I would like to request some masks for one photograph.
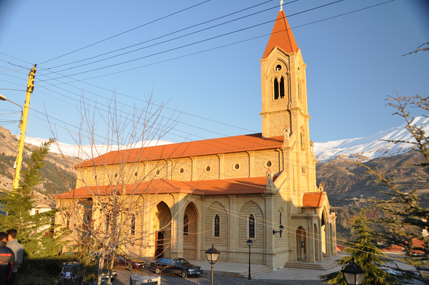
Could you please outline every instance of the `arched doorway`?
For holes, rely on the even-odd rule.
[[[183,228],[183,257],[186,259],[193,260],[197,259],[197,235],[198,215],[197,210],[195,205],[191,201],[186,208],[184,213]]]
[[[306,234],[305,229],[301,226],[297,229],[296,234],[296,240],[297,256],[297,260],[305,260],[306,258],[306,246],[307,248],[306,239]]]
[[[171,246],[170,248],[171,240],[171,213],[169,208],[164,202],[160,202],[156,207],[155,218],[155,224],[154,222],[155,230],[155,257],[171,257]]]

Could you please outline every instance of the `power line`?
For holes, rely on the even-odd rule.
[[[298,26],[296,27],[300,27],[304,26],[334,18],[353,13],[367,9],[377,6],[385,4],[394,1],[392,0],[388,1],[360,9],[345,13],[335,16],[313,22]],[[187,55],[182,56],[167,60],[159,62],[158,63],[165,62],[171,60],[204,52],[215,49],[220,48],[239,43],[257,38],[259,38],[264,36],[266,35],[263,35],[246,40],[237,42],[230,44],[218,47],[203,51]],[[192,114],[184,112],[180,112],[180,114],[183,114],[191,116],[221,124],[236,128],[238,127],[234,126],[202,117],[200,116],[196,116]],[[145,101],[138,98],[137,98],[117,92],[117,94],[137,100],[145,102]],[[91,84],[84,82],[81,80],[75,80],[107,91],[112,91],[101,87]],[[125,71],[120,71],[118,72],[112,73],[105,75],[98,76],[92,78],[96,78],[109,75],[119,73],[119,72],[123,72]],[[244,129],[243,130],[254,132],[255,131]],[[16,59],[15,57],[5,54],[6,55]],[[168,107],[166,108],[171,110],[176,111]],[[156,63],[152,63],[154,64],[149,64],[149,65],[158,64]],[[138,67],[136,68],[132,68],[135,69],[140,68],[142,67]],[[126,71],[131,70],[133,69],[127,69],[129,70],[124,70]],[[64,77],[68,77],[70,76],[66,76]]]
[[[179,135],[176,134],[176,136],[186,139],[190,138],[189,137],[189,135],[198,137],[202,139],[207,140],[207,138],[190,133],[178,130],[180,132],[182,132],[186,134],[187,135],[186,137]],[[45,87],[42,87],[57,94],[79,102],[78,100],[70,97],[61,93],[56,92]],[[184,124],[186,125],[197,128],[202,129],[200,130],[211,131],[206,129],[197,127],[189,124]],[[104,112],[109,112],[105,110],[95,106],[92,108],[95,108]],[[320,146],[314,146],[320,149],[327,149]],[[87,99],[95,103],[97,103],[97,102],[91,99]],[[128,107],[133,107],[131,106],[126,104],[122,104]],[[114,108],[112,110],[119,111],[118,109]],[[220,133],[216,133],[225,136],[227,135]],[[102,104],[104,106],[108,107],[107,105],[100,103],[98,104]],[[65,91],[67,91],[66,89],[60,88],[61,89]],[[71,104],[65,101],[63,101],[63,102],[64,102]],[[121,116],[119,117],[123,118],[125,117]],[[76,94],[72,92],[71,92],[69,93]],[[44,94],[47,94],[45,93],[41,92]],[[123,112],[121,111],[120,111],[121,113]]]
[[[229,32],[201,40],[190,43],[169,49],[162,51],[154,53],[133,59],[113,64],[84,71],[78,72],[68,76],[74,76],[100,70],[117,66],[147,58],[158,55],[181,49],[198,44],[216,39],[230,35],[247,30],[277,21],[275,20],[266,21],[261,23],[250,26]],[[286,16],[290,17],[318,9],[331,5],[336,4],[344,0],[338,0],[333,2],[315,7],[299,12]],[[41,82],[44,82],[65,77],[64,76],[60,77],[46,80],[41,80]]]
[[[211,0],[207,0],[205,1],[186,8],[167,15],[151,21],[133,28],[117,34],[104,39],[91,44],[67,53],[39,63],[39,64],[43,64],[51,61],[65,56],[76,52],[87,48],[98,44],[108,40],[124,34],[129,32],[140,28],[151,24],[164,19],[180,13],[191,9],[198,6],[206,3],[210,1]]]
[[[235,42],[208,49],[168,59],[144,65],[123,70],[102,75],[81,79],[75,79],[68,83],[77,82],[81,82],[86,84],[90,84],[83,81],[88,80],[99,78],[116,74],[146,67],[163,63],[195,55],[210,51],[219,49],[253,40],[261,38],[267,36],[271,35],[273,33],[268,33],[262,35]],[[330,17],[315,21],[293,27],[290,29],[294,29],[321,22],[332,19],[340,17],[346,15],[358,12],[378,6],[386,4],[394,1],[395,0],[390,0],[381,3],[369,6],[340,14]],[[62,75],[63,77],[70,78],[70,76]],[[46,69],[41,69],[46,71],[54,72]],[[47,86],[55,86],[53,83]],[[43,76],[45,74],[40,74]],[[117,93],[121,95],[121,93]]]
[[[383,3],[375,5],[374,5],[371,7],[376,6],[383,4]],[[345,13],[343,14],[348,14],[352,12],[347,12],[349,13]],[[368,6],[367,8],[363,8],[365,9],[369,8]],[[358,11],[362,10],[364,9],[360,9]],[[392,1],[387,1],[390,2]],[[386,1],[385,3],[387,3]],[[332,16],[331,18],[333,18]],[[318,22],[317,20],[316,22]]]
[[[218,20],[238,13],[248,10],[267,3],[272,1],[273,0],[269,0],[264,2],[242,9],[238,11],[227,14],[216,18],[193,25],[162,35],[142,42],[121,48],[101,54],[84,59],[71,62],[55,66],[46,69],[52,69],[57,68],[63,66],[72,64],[88,60],[102,56],[119,51],[133,47],[155,40],[183,31]],[[273,9],[273,8],[268,8],[270,9],[263,10],[262,12],[270,10]],[[285,4],[287,4],[298,1],[299,0],[295,0],[288,3]],[[192,34],[199,32],[204,30],[199,30],[199,31],[191,33]],[[277,8],[278,6],[277,4],[274,8]],[[235,21],[239,19],[235,19],[231,21]],[[209,28],[216,27],[214,26],[213,26]],[[261,13],[261,12],[257,12],[257,13]],[[249,16],[244,16],[247,17]],[[221,23],[224,24],[226,23]],[[156,43],[159,44],[161,43]],[[77,67],[72,67],[75,68]],[[62,71],[57,71],[60,72]]]
[[[195,115],[186,112],[180,111],[180,114],[183,114],[215,123],[243,130],[252,132],[256,132],[256,131],[243,128],[229,124],[218,121],[200,116]],[[119,92],[114,92],[117,94],[139,101],[146,103],[150,103],[150,104],[155,106],[164,108],[177,113],[177,110],[169,107],[164,106],[138,98],[124,94]],[[111,90],[82,81],[82,83],[107,91],[112,92]],[[107,100],[111,100],[110,99],[99,94],[94,93],[89,91],[85,91],[87,92],[103,98]],[[65,84],[77,89],[82,90],[79,87],[63,82],[60,84]],[[56,93],[56,92],[51,90],[44,86],[37,86],[43,88]],[[16,78],[21,80],[21,78],[7,74],[5,75]],[[121,102],[117,103],[130,107],[130,105],[125,104]],[[193,127],[203,129],[201,128],[193,125],[187,124]],[[59,88],[55,85],[51,84],[47,86],[53,86]],[[213,132],[210,130],[204,129],[202,130]],[[68,92],[73,93],[64,89],[60,88],[61,89]],[[47,75],[42,75],[50,78],[51,77]],[[51,73],[57,73],[52,71],[48,71]],[[65,96],[59,92],[58,94]],[[185,124],[184,122],[180,124]],[[58,81],[60,80],[55,79]],[[77,99],[72,99],[75,100]]]

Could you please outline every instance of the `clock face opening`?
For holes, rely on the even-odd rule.
[[[276,71],[280,71],[282,69],[281,65],[277,65],[276,67]]]

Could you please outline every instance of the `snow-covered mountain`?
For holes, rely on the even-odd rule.
[[[318,143],[314,143],[314,151],[316,158],[320,161],[328,161],[340,155],[343,155],[349,158],[356,158],[360,156],[365,156],[368,160],[373,158],[392,156],[408,152],[413,145],[405,143],[397,144],[385,141],[386,140],[392,140],[415,141],[405,127],[405,123],[398,127],[379,132],[369,137],[348,139]],[[427,133],[429,133],[429,118],[423,117],[416,117],[412,124],[418,126],[423,126],[423,130]]]
[[[171,144],[172,142],[160,140],[154,140],[150,141],[146,141],[129,145],[122,145],[118,147],[117,145],[97,145],[93,146],[89,145],[84,145],[80,146],[68,144],[67,143],[55,142],[50,146],[50,152],[54,153],[63,154],[69,156],[86,160],[103,154],[112,151],[127,149],[137,148],[160,145]],[[40,146],[44,142],[48,141],[48,139],[36,138],[30,137],[26,137],[25,142],[36,146]],[[16,137],[19,138],[19,136]]]

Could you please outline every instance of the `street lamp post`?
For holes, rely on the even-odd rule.
[[[249,248],[249,267],[248,280],[251,280],[251,247],[253,243],[254,242],[250,239],[248,240],[246,241],[248,242],[246,242]]]
[[[349,285],[359,285],[363,284],[363,282],[366,272],[358,265],[353,261],[345,267],[341,272],[343,273],[344,278]]]
[[[213,267],[214,265],[217,261],[219,257],[220,253],[219,251],[215,249],[213,244],[212,243],[212,247],[206,251],[207,260],[208,260],[211,265],[211,284],[213,285]]]
[[[0,94],[0,100],[5,101],[7,101],[16,105],[20,107],[21,109],[21,117],[23,112],[23,107],[20,105],[6,98],[8,97],[5,96]]]

